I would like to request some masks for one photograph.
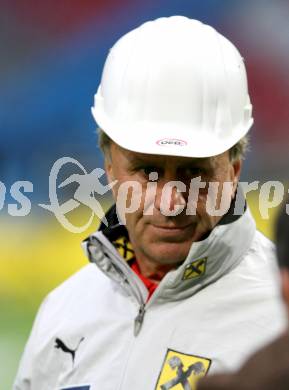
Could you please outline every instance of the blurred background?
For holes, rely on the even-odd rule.
[[[289,121],[289,2],[281,0],[179,0],[105,0],[51,0],[47,1],[25,0],[0,0],[0,43],[1,47],[0,78],[0,187],[0,390],[10,390],[20,357],[38,306],[45,295],[68,276],[88,262],[80,249],[80,241],[98,227],[96,218],[87,230],[77,234],[65,230],[52,213],[39,207],[38,203],[49,203],[48,182],[49,173],[55,161],[64,155],[76,159],[89,171],[103,165],[97,146],[96,127],[90,112],[94,94],[100,81],[102,67],[109,49],[120,36],[149,19],[177,14],[195,18],[212,25],[236,44],[245,59],[248,72],[249,87],[254,109],[255,124],[251,133],[251,150],[246,161],[242,179],[247,181],[262,180],[286,180],[288,171]],[[33,183],[33,192],[27,194],[32,204],[29,215],[12,217],[8,211],[8,203],[16,203],[10,193],[11,185],[18,180],[26,180]],[[258,193],[254,192],[248,199],[259,228],[271,238],[276,209],[271,212],[269,220],[262,220],[257,207]],[[80,227],[87,222],[90,214],[84,206],[80,206],[73,217]],[[111,199],[104,199],[104,203],[107,208]]]

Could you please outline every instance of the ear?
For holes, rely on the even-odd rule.
[[[281,268],[280,272],[281,274],[281,290],[283,299],[286,306],[288,310],[288,315],[289,313],[289,269],[285,268]]]
[[[234,197],[237,189],[237,187],[240,177],[242,165],[242,160],[240,159],[232,163],[232,176],[231,180],[233,183],[233,192],[232,197]]]
[[[109,184],[115,181],[115,177],[112,160],[110,157],[111,156],[106,156],[104,162],[104,166],[107,178],[107,180]],[[116,187],[118,186],[114,185],[111,188],[112,194],[114,198],[115,200],[116,198],[117,191]]]
[[[110,158],[106,157],[105,156],[104,167],[109,184],[115,180],[113,170],[113,165]]]

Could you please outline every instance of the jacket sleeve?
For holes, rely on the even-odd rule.
[[[33,379],[37,365],[36,354],[36,350],[38,334],[38,331],[42,316],[46,306],[47,298],[46,298],[41,305],[36,316],[29,338],[27,342],[22,356],[20,362],[16,376],[13,386],[13,390],[31,390],[36,389],[36,385]]]

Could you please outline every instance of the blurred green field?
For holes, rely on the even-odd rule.
[[[37,308],[46,294],[70,275],[88,262],[79,244],[86,236],[97,228],[98,220],[86,232],[79,234],[74,234],[65,230],[54,217],[48,216],[34,218],[27,217],[17,219],[13,218],[3,219],[0,224],[1,243],[0,254],[0,314],[0,390],[10,390],[25,343],[30,331]],[[258,210],[258,195],[253,193],[248,199],[251,210],[256,220],[258,228],[272,239],[273,226],[277,210],[272,208],[269,220],[263,220]],[[86,216],[79,218],[80,225],[85,222]]]

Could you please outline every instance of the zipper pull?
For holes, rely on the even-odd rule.
[[[141,329],[144,317],[145,311],[145,304],[142,304],[139,309],[138,315],[136,317],[134,321],[134,336],[136,337],[139,333]]]

